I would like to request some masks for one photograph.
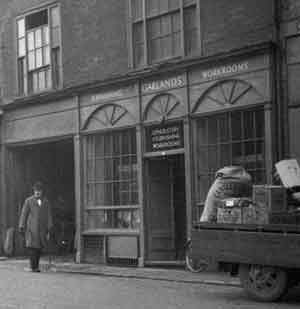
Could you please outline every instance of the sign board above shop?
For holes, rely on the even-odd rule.
[[[135,85],[131,85],[131,86],[124,87],[116,89],[103,91],[101,92],[95,93],[90,95],[90,102],[95,103],[106,101],[114,100],[118,98],[122,98],[131,96],[136,95],[137,92],[136,89]]]
[[[170,150],[178,149],[184,147],[184,143],[183,130],[182,122],[176,122],[176,123],[157,125],[151,126],[145,128],[146,132],[146,152],[160,152]]]
[[[151,92],[167,90],[172,88],[176,88],[184,86],[186,84],[186,80],[184,75],[177,75],[179,76],[168,77],[170,78],[158,79],[149,81],[142,84],[142,93],[147,93]]]
[[[212,80],[218,80],[245,73],[263,70],[270,68],[270,57],[267,55],[258,55],[253,57],[233,62],[228,62],[221,64],[217,66],[209,66],[205,65],[205,67],[199,67],[195,70],[191,71],[189,77],[191,83],[198,82],[204,82]]]

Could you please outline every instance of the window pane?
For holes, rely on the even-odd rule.
[[[261,111],[256,111],[255,114],[256,133],[256,137],[263,137],[265,134],[264,116],[264,115],[263,111],[259,110]]]
[[[32,81],[33,87],[32,86],[33,92],[37,92],[38,88],[38,73],[36,72],[35,71],[32,75],[33,79],[33,83]]]
[[[50,50],[49,46],[45,46],[47,47],[43,47],[43,65],[46,65],[50,64]]]
[[[116,228],[131,228],[131,211],[129,210],[123,210],[121,211],[117,211],[116,214]]]
[[[160,18],[155,18],[157,19],[151,19],[153,20],[149,21],[148,28],[148,35],[150,40],[154,38],[159,37],[161,32],[161,25]]]
[[[135,66],[139,66],[144,64],[144,44],[139,44],[134,47],[134,64]]]
[[[39,71],[39,90],[44,90],[46,88],[45,75],[45,71],[41,71],[40,73]]]
[[[56,27],[60,25],[59,10],[59,8],[58,7],[55,7],[51,8],[51,14],[50,12],[51,18],[51,25],[52,27]]]
[[[169,0],[169,9],[175,9],[180,7],[180,0]]]
[[[132,3],[132,16],[134,20],[138,19],[142,17],[142,0],[132,0],[131,5]]]
[[[36,52],[36,66],[37,68],[42,66],[42,49],[40,48],[41,49],[37,49]]]
[[[22,57],[26,55],[26,49],[25,42],[25,38],[21,38],[20,40],[19,38],[18,45],[18,57]]]
[[[184,9],[184,26],[185,46],[185,53],[190,55],[193,51],[197,50],[198,44],[198,35],[196,17],[196,8],[197,7],[193,6],[186,9]]]
[[[147,15],[153,14],[158,12],[159,10],[159,0],[147,0],[146,3],[146,9]]]
[[[24,94],[25,88],[24,80],[25,76],[25,57],[18,59],[18,82],[19,92],[20,94]]]
[[[35,53],[36,52],[32,51],[28,53],[28,66],[29,70],[31,70],[35,68]]]
[[[254,113],[252,112],[247,112],[249,113],[244,113],[244,135],[245,139],[255,138],[254,137],[254,132],[255,134],[254,125]]]
[[[134,61],[134,65],[137,66],[142,65],[144,62],[144,42],[143,27],[143,23],[135,23],[137,24],[133,24],[133,45]]]
[[[26,17],[26,28],[27,30],[42,26],[43,25],[48,24],[48,11],[46,10],[44,10],[39,12],[31,14],[27,16]]]
[[[45,45],[49,44],[49,28],[50,27],[46,26],[42,28],[43,30],[43,45]]]
[[[24,37],[25,35],[25,21],[23,17],[21,20],[20,18],[17,22],[18,36],[18,38]]]
[[[144,36],[143,27],[143,23],[136,23],[134,24],[133,25],[133,39],[134,43],[140,43],[144,42]]]
[[[50,68],[45,71],[46,75],[46,88],[52,88],[52,83],[51,72]]]
[[[97,206],[106,205],[105,202],[105,185],[103,184],[97,184],[95,185],[96,189],[95,194],[95,198],[94,205]]]
[[[60,76],[59,59],[59,48],[56,48],[52,49],[52,63],[53,85],[54,87],[58,87],[60,83]]]
[[[227,142],[229,139],[229,129],[228,116],[224,115],[221,115],[218,120],[219,126],[220,138],[220,142]]]
[[[42,46],[42,29],[37,29],[35,32],[35,48],[38,48]]]
[[[241,140],[242,138],[242,123],[241,114],[240,112],[236,112],[232,114],[231,122],[232,130],[232,139],[235,140]]]
[[[160,35],[166,35],[170,34],[172,30],[171,25],[171,20],[172,20],[170,15],[167,15],[161,18],[161,24]]]
[[[174,13],[174,15],[173,13],[171,17],[172,19],[172,32],[179,32],[181,30],[180,27],[180,14],[178,13]]]
[[[183,5],[186,6],[196,3],[196,0],[183,0]]]
[[[218,125],[217,118],[210,118],[208,121],[208,142],[209,144],[213,144],[217,143],[218,137]]]
[[[34,33],[33,31],[32,31],[28,33],[27,38],[27,43],[28,49],[29,51],[34,49],[35,48]]]

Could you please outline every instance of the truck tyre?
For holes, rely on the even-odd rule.
[[[288,278],[287,274],[284,270],[279,268],[266,266],[256,265],[240,265],[239,270],[239,277],[242,285],[248,295],[252,298],[259,301],[265,302],[269,302],[277,300],[286,292],[288,285]]]

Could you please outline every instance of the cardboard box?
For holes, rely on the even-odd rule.
[[[296,159],[289,159],[285,160],[281,160],[275,164],[276,170],[279,176],[284,187],[289,188],[300,186],[300,168],[298,163]]]
[[[287,211],[287,195],[286,190],[283,186],[263,185],[253,185],[253,196],[252,198],[254,206],[257,211],[257,224],[266,224],[270,223],[270,215],[273,213],[282,213]]]
[[[252,203],[243,200],[243,198],[233,198],[231,199],[223,200],[219,203],[217,211],[217,223],[243,224],[255,224],[257,220],[257,215],[256,210]],[[225,202],[229,200],[234,202],[230,206]]]

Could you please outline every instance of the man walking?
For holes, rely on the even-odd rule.
[[[40,272],[39,267],[39,262],[42,248],[46,247],[49,239],[49,234],[52,227],[52,217],[50,204],[48,200],[44,197],[43,192],[43,184],[40,182],[36,182],[33,187],[33,195],[27,198],[24,203],[21,214],[19,222],[19,229],[21,233],[25,233],[25,245],[29,252],[30,258],[30,271],[35,272]]]

